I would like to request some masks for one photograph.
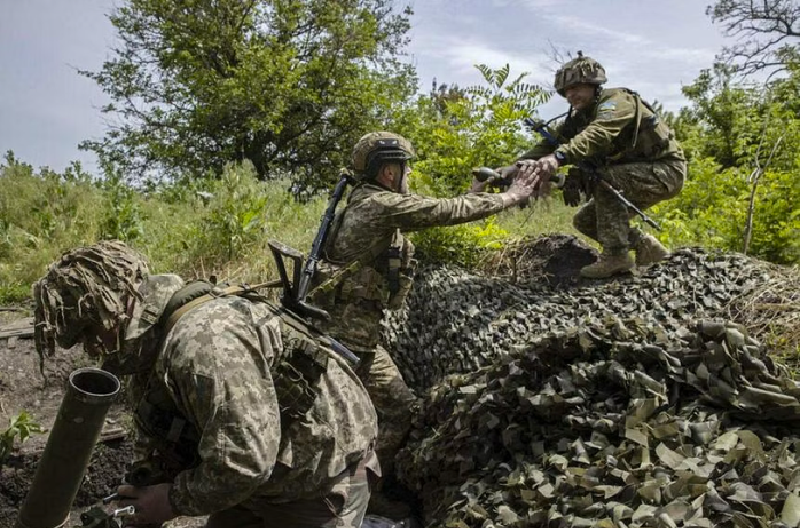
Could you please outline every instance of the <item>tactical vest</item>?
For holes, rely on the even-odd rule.
[[[280,314],[283,349],[280,356],[275,357],[270,369],[280,410],[282,430],[286,428],[292,421],[300,419],[310,410],[319,393],[319,381],[327,366],[329,352],[315,341],[305,323],[289,312],[276,307],[276,314]],[[160,470],[173,472],[192,467],[198,463],[196,450],[201,436],[195,426],[179,411],[162,380],[153,371],[147,383],[147,387],[134,413],[134,421],[151,442],[155,457],[161,464]],[[195,281],[188,284],[174,294],[168,303],[159,322],[162,327],[162,341],[182,316],[204,303],[223,296],[238,295],[252,302],[267,302],[262,296],[242,286],[217,286],[205,281]]]
[[[662,121],[652,106],[648,103],[636,92],[627,88],[611,88],[603,90],[603,93],[623,92],[633,96],[636,102],[636,117],[631,142],[627,145],[621,145],[622,152],[616,157],[637,160],[657,160],[670,150],[670,143],[675,141],[674,134],[666,123]]]
[[[348,262],[340,262],[330,258],[331,251],[347,210],[337,216],[325,246],[324,259],[318,266],[314,279],[314,286],[308,296],[312,303],[326,310],[335,310],[337,306],[362,302],[372,302],[378,310],[394,310],[401,307],[412,287],[417,261],[413,259],[414,245],[397,229],[389,239],[376,240],[355,258]]]

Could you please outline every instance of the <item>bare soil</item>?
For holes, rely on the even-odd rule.
[[[6,430],[11,419],[23,410],[31,413],[36,421],[49,431],[54,423],[69,373],[78,368],[92,365],[79,346],[69,350],[59,350],[56,356],[45,361],[44,375],[40,372],[38,355],[31,339],[19,339],[15,341],[0,340],[0,433]],[[96,444],[91,461],[74,502],[69,521],[66,526],[80,526],[79,514],[88,507],[99,503],[102,498],[114,492],[121,481],[127,465],[134,460],[132,432],[124,438]],[[0,470],[0,528],[14,527],[19,509],[30,488],[40,456],[46,445],[48,434],[31,436]],[[120,403],[111,407],[106,422],[108,429],[125,428],[130,422],[127,411]],[[5,325],[27,315],[21,312],[1,312],[0,325]],[[174,527],[199,526],[203,519],[180,519],[169,524]]]

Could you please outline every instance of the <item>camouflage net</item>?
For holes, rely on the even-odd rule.
[[[426,525],[456,527],[545,526],[669,527],[676,526],[800,526],[800,468],[795,468],[800,441],[800,389],[743,327],[711,318],[727,314],[730,307],[779,282],[782,271],[740,255],[714,254],[687,248],[636,277],[607,281],[533,282],[523,287],[450,269],[424,269],[406,309],[385,320],[384,337],[409,384],[426,397],[425,410],[397,461],[398,476],[423,499]]]
[[[460,269],[444,268],[428,268],[421,270],[404,309],[391,313],[383,322],[383,339],[410,387],[422,394],[450,374],[471,372],[508,353],[534,336],[575,328],[612,325],[617,328],[616,340],[624,342],[628,333],[642,327],[649,328],[655,339],[664,339],[698,318],[726,317],[730,304],[771,281],[770,268],[755,260],[738,254],[715,254],[694,248],[677,251],[666,262],[647,268],[639,276],[605,281],[571,279],[567,281],[533,275],[516,285],[500,278],[474,276]]]

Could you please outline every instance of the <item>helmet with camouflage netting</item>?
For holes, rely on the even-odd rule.
[[[564,64],[555,74],[555,88],[559,95],[564,96],[567,88],[579,84],[586,84],[598,86],[604,84],[607,80],[604,68],[600,63],[591,58],[583,56],[581,51],[578,51],[578,56],[574,59]]]
[[[97,336],[101,333],[120,329],[127,319],[127,300],[130,295],[137,295],[136,288],[149,273],[146,258],[120,241],[105,240],[91,246],[78,248],[63,254],[59,260],[50,265],[46,275],[37,281],[32,288],[34,303],[34,340],[43,368],[44,355],[53,356],[56,345],[64,348],[70,348],[90,335]]]
[[[410,142],[405,138],[397,134],[382,131],[369,133],[361,137],[354,147],[352,154],[352,167],[356,174],[374,176],[379,166],[384,163],[398,162],[402,163],[415,157],[415,152]]]

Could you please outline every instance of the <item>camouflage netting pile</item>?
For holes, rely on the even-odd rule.
[[[625,340],[627,332],[642,327],[649,329],[656,339],[664,339],[698,318],[727,317],[731,303],[755,292],[766,285],[783,279],[757,260],[739,254],[716,254],[693,248],[676,251],[666,262],[646,268],[639,276],[604,281],[540,277],[533,272],[515,285],[502,278],[476,276],[460,269],[433,267],[421,270],[404,309],[394,312],[384,320],[383,341],[393,356],[409,386],[422,393],[452,373],[466,373],[491,363],[494,358],[506,354],[533,336],[583,326],[616,326],[618,340]],[[547,259],[538,269],[547,270],[549,265]]]
[[[535,280],[517,285],[448,268],[427,268],[420,274],[407,308],[384,321],[384,337],[409,384],[426,398],[425,410],[397,464],[401,478],[422,497],[428,526],[478,527],[507,526],[800,526],[800,468],[795,468],[800,446],[800,389],[742,326],[710,319],[731,314],[734,305],[742,318],[753,314],[754,299],[772,289],[795,308],[781,321],[790,323],[800,311],[781,271],[740,255],[714,254],[687,248],[636,277],[607,281]]]
[[[800,469],[796,462],[800,446],[800,390],[739,327],[706,320],[661,345],[636,343],[644,333],[622,342],[615,338],[615,328],[557,332],[533,340],[526,349],[506,356],[483,371],[455,378],[434,391],[409,446],[401,453],[398,469],[403,480],[423,498],[427,523],[437,526],[656,526],[798,526],[800,522]]]

